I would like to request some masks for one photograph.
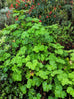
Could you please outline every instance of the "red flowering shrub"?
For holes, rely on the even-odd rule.
[[[60,11],[63,12],[63,4],[64,6],[67,2],[68,4],[67,0],[63,0],[65,1],[63,2],[60,0],[56,1],[58,0],[53,1],[55,0],[46,0],[48,1],[44,0],[23,0],[19,1],[21,0],[16,0],[16,4],[14,6],[15,9],[20,10],[22,9],[27,10],[27,13],[25,13],[27,16],[39,18],[41,22],[45,25],[48,25],[53,24],[60,20],[59,18],[61,18],[59,16],[63,16],[61,17],[64,18],[64,14],[65,13],[61,13],[61,15],[59,15],[60,13]],[[74,3],[72,2],[74,1],[70,0],[70,4]],[[11,4],[10,8],[13,8],[13,5]],[[66,12],[65,10],[64,12]],[[67,17],[66,18],[67,20]]]

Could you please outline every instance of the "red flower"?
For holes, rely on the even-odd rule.
[[[56,7],[54,7],[54,10],[56,10]]]
[[[30,12],[33,10],[29,9],[29,13]]]
[[[33,5],[32,4],[31,9],[34,9],[35,6]]]
[[[45,17],[48,18],[48,16]]]
[[[18,6],[18,4],[15,5]]]
[[[29,5],[25,4],[25,8],[26,7]]]
[[[12,3],[10,7],[9,6],[10,9],[14,8]]]
[[[34,9],[32,6],[31,9]]]
[[[18,20],[18,16],[15,20],[17,21]]]
[[[20,5],[16,4],[16,8]]]
[[[36,4],[39,5],[40,5],[40,3]]]
[[[32,7],[35,7],[35,5],[32,5]]]
[[[40,19],[39,22],[42,22]]]
[[[13,7],[13,4],[11,4],[11,7]]]
[[[41,15],[39,15],[39,18],[41,18]]]
[[[52,13],[52,11],[50,11],[49,15],[53,14]]]

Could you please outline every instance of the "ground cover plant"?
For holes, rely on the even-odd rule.
[[[15,23],[15,24],[8,26],[0,32],[0,76],[0,86],[1,84],[0,90],[1,90],[0,94],[0,98],[3,99],[3,98],[6,99],[30,99],[73,99],[74,97],[74,70],[74,50],[69,51],[65,51],[63,46],[62,46],[58,43],[57,42],[55,38],[52,34],[54,32],[55,35],[57,28],[59,27],[55,24],[50,26],[50,29],[42,25],[42,23],[36,18],[26,17],[23,13],[25,12],[22,10],[18,11],[20,12],[15,11],[14,17],[18,15],[18,19]]]

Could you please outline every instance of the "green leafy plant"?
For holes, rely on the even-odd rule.
[[[52,33],[54,28],[56,28],[56,25],[52,25],[50,30],[49,31],[46,27],[42,26],[41,22],[39,22],[39,19],[35,18],[27,17],[24,15],[23,14],[23,10],[18,12],[18,22],[17,20],[15,24],[9,26],[5,26],[7,27],[1,31],[0,46],[0,72],[1,74],[0,79],[1,89],[0,98],[13,98],[11,97],[22,99],[22,98],[29,99],[40,99],[43,97],[43,93],[45,93],[45,98],[56,99],[61,99],[59,98],[65,99],[65,98],[69,99],[74,97],[73,90],[74,85],[74,81],[72,79],[73,76],[69,76],[74,74],[73,71],[72,73],[73,68],[71,68],[71,64],[69,63],[68,54],[65,50],[62,49],[65,48],[58,43],[57,43],[55,39],[51,33]],[[54,33],[56,32],[55,30]]]

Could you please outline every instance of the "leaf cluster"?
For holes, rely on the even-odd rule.
[[[14,24],[9,26],[5,26],[7,27],[1,31],[0,44],[0,71],[1,75],[0,77],[1,91],[2,89],[0,96],[1,98],[5,97],[6,98],[13,97],[16,99],[16,98],[23,99],[23,97],[26,99],[41,99],[41,98],[43,94],[42,92],[45,92],[47,95],[48,93],[50,94],[46,97],[49,99],[57,99],[62,98],[64,99],[70,95],[70,97],[74,97],[74,88],[73,90],[74,84],[74,78],[73,76],[74,72],[72,72],[74,68],[70,67],[71,65],[69,62],[69,60],[67,58],[68,53],[64,50],[62,49],[65,48],[58,43],[57,43],[53,36],[51,34],[56,26],[57,25],[52,25],[50,30],[43,26],[42,25],[39,21],[39,19],[35,18],[26,17],[19,14],[18,21]],[[72,54],[71,60],[73,60],[73,56]],[[18,12],[21,13],[22,11]]]

